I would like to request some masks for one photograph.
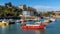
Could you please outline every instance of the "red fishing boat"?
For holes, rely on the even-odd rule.
[[[46,27],[43,25],[28,25],[30,26],[23,25],[22,28],[26,28],[31,29],[31,28],[38,29],[44,29]]]
[[[37,21],[35,24],[30,24],[22,25],[22,28],[27,29],[45,29],[45,24],[44,26],[41,22],[40,25]]]

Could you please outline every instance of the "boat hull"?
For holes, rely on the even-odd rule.
[[[27,26],[23,25],[22,28],[25,29],[44,29],[46,27],[44,25],[38,26]]]

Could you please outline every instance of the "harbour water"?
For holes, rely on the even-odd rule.
[[[8,26],[4,26],[0,27],[0,34],[60,34],[60,19],[55,20],[57,21],[51,23],[48,25],[46,25],[46,29],[45,30],[43,29],[21,29],[21,27],[20,23],[13,24]]]

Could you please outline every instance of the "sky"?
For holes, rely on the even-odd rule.
[[[30,6],[38,10],[39,11],[59,11],[60,9],[60,0],[0,0],[0,5],[4,5],[6,3],[11,2],[13,5],[18,6],[22,4],[27,4],[25,5]]]

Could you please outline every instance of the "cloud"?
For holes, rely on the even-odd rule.
[[[37,5],[33,7],[36,9],[38,10],[36,11],[56,11],[60,10],[60,7],[59,7],[47,6],[45,6]]]

